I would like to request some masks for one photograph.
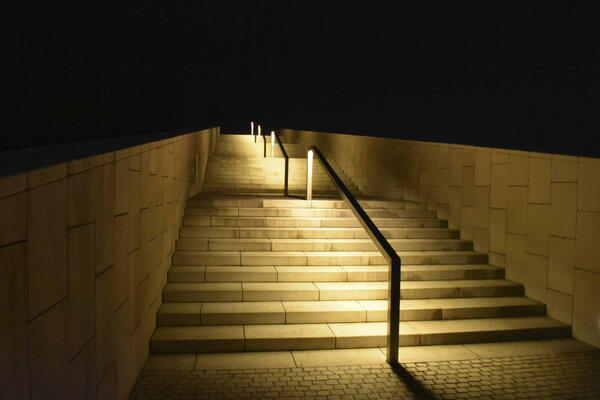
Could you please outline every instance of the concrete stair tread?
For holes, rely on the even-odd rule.
[[[364,322],[385,321],[387,317],[387,300],[361,300],[329,301],[321,300],[317,301],[274,301],[252,302],[205,302],[183,303],[162,303],[157,315],[160,325],[180,325],[241,324],[257,324],[353,322]],[[538,315],[545,310],[543,304],[525,297],[461,299],[438,299],[402,300],[400,305],[401,309],[401,317],[402,321],[453,319],[458,318],[476,318],[489,317],[515,310],[522,312],[523,316]],[[479,313],[464,316],[475,311]]]
[[[454,298],[432,299],[401,299],[401,309],[441,308],[462,308],[483,307],[506,306],[533,305],[543,305],[540,302],[523,296],[517,297],[490,297],[468,298]],[[387,300],[357,300],[367,310],[387,310],[388,306]]]
[[[195,351],[256,351],[261,350],[381,347],[385,346],[387,331],[387,322],[362,322],[357,323],[303,324],[245,325],[158,327],[152,336],[151,347],[153,352],[163,352],[176,351],[187,346]],[[468,320],[416,321],[400,322],[400,345],[416,345],[489,342],[501,340],[522,340],[534,337],[552,338],[569,336],[571,327],[549,318],[535,317],[474,319]]]
[[[325,228],[309,227],[240,227],[236,226],[228,227],[212,227],[208,226],[209,222],[205,222],[207,226],[185,226],[180,229],[180,237],[203,237],[226,238],[250,237],[263,238],[353,238],[367,239],[369,237],[362,227],[329,227]],[[387,239],[401,238],[458,238],[458,231],[446,228],[380,228],[381,231]]]
[[[177,242],[157,318],[158,327],[151,340],[151,352],[183,352],[289,350],[386,346],[387,327],[388,265],[344,201],[340,200],[324,170],[316,164],[313,174],[314,199],[310,201],[283,196],[283,158],[263,158],[263,143],[248,135],[227,136],[217,145],[216,156],[209,157],[204,184],[205,192],[188,199]],[[461,240],[458,229],[448,229],[448,221],[441,219],[422,202],[363,197],[359,194],[360,203],[402,259],[400,344],[405,345],[464,343],[564,336],[570,333],[569,327],[544,316],[545,304],[523,297],[524,287],[504,279],[504,270],[487,264],[487,254],[475,252],[471,241]],[[303,156],[290,159],[289,193],[303,196],[306,182],[306,149],[297,145],[286,145],[292,155]],[[336,166],[353,193],[359,193],[358,187]]]
[[[521,285],[507,280],[497,279],[485,279],[481,280],[451,280],[429,281],[401,281],[401,289],[431,288],[436,287],[465,287],[488,286],[521,286]]]

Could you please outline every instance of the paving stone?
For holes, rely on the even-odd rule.
[[[529,398],[534,399],[597,398],[600,391],[600,382],[596,379],[600,371],[600,351],[583,347],[572,347],[563,351],[548,351],[542,346],[524,342],[520,349],[527,349],[527,343],[536,351],[525,350],[507,353],[496,347],[483,358],[466,349],[455,351],[452,346],[432,346],[428,356],[421,351],[421,360],[411,360],[410,354],[396,371],[382,360],[383,354],[376,349],[356,352],[345,350],[260,353],[199,354],[195,371],[181,370],[160,371],[148,369],[142,371],[129,399],[168,398],[180,399],[195,398],[248,398],[273,396],[277,398],[350,399],[388,398],[399,399],[426,399],[489,398],[506,399]],[[448,357],[435,357],[435,351]]]

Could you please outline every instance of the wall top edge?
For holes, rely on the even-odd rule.
[[[569,162],[578,162],[594,164],[600,164],[600,158],[554,153],[546,153],[487,146],[479,146],[451,143],[422,141],[402,138],[390,138],[373,136],[369,136],[361,134],[346,134],[342,133],[314,131],[284,128],[279,130],[283,133],[296,134],[306,134],[329,135],[340,136],[368,141],[374,141],[384,143],[393,143],[395,144],[404,143],[415,146],[440,147],[445,147],[450,149],[473,150],[471,151],[493,152],[496,154],[503,154],[531,158],[554,159]]]
[[[124,155],[133,155],[144,151],[179,142],[189,135],[219,129],[219,125],[201,130],[181,130],[162,132],[156,132],[134,135],[60,144],[56,144],[22,149],[0,151],[0,178],[9,176],[67,162],[101,155],[106,153],[115,152],[119,155],[115,159],[120,159]]]

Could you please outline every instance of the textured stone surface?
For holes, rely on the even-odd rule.
[[[74,175],[70,175],[67,182],[68,188],[68,225],[69,227],[91,222],[94,220],[93,207],[93,197],[94,193],[93,189],[94,185],[92,180],[93,178],[93,170],[88,170]]]
[[[551,185],[551,160],[541,158],[531,157],[529,165],[529,186],[528,199],[529,203],[546,204],[550,203]]]
[[[507,226],[507,232],[525,234],[527,231],[527,187],[509,187],[508,192]]]
[[[491,166],[491,182],[490,189],[491,187],[490,200],[490,206],[494,208],[507,208],[508,175],[508,168],[507,164],[496,164]]]
[[[578,172],[578,211],[600,211],[600,165],[583,162],[580,162]]]
[[[0,178],[0,198],[2,198],[22,191],[26,190],[27,186],[27,182],[26,173],[14,175]]]
[[[577,183],[552,183],[551,206],[551,221],[550,234],[562,237],[575,238],[576,230],[577,187]]]
[[[573,296],[552,290],[548,288],[547,299],[547,315],[563,323],[571,325],[572,321],[572,316]]]
[[[594,272],[600,272],[600,247],[598,244],[598,239],[600,236],[600,213],[592,212],[577,212],[577,231],[575,245],[575,267]]]
[[[2,396],[11,399],[29,398],[29,354],[27,292],[27,263],[26,244],[22,243],[0,248],[0,318],[3,322],[0,331],[0,375],[3,381],[0,385]]]
[[[29,326],[30,352],[31,399],[61,399],[69,397],[68,374],[69,370],[68,365],[66,332],[67,322],[67,302],[63,300],[31,322]]]
[[[114,251],[114,164],[110,163],[94,169],[93,174],[94,183],[93,190],[93,208],[95,227],[95,263],[96,273],[100,273],[114,263],[113,253]]]
[[[550,211],[550,205],[529,204],[527,212],[527,251],[531,253],[544,256],[548,255],[549,246],[550,224],[551,226]]]
[[[490,216],[490,227],[489,236],[490,240],[489,245],[489,250],[501,254],[505,254],[506,250],[506,216],[507,214],[506,210],[495,209],[491,209]]]
[[[600,287],[600,274],[581,270],[575,270],[575,275],[573,303],[573,336],[578,339],[597,347],[600,348],[600,325],[598,321],[600,321],[600,290],[597,289]]]
[[[96,331],[95,341],[96,343],[96,370],[99,378],[103,376],[114,361],[115,355],[115,315],[113,306],[112,291],[114,284],[114,268],[109,268],[95,278],[95,309]]]
[[[96,380],[95,357],[95,341],[92,337],[73,358],[69,363],[69,390],[71,399],[96,399]]]
[[[549,260],[548,283],[549,288],[568,294],[572,294],[574,273],[575,247],[575,241],[571,239],[560,238],[556,237],[550,237]]]
[[[258,365],[250,369],[221,370],[177,371],[144,371],[140,376],[129,399],[159,398],[163,397],[177,399],[194,398],[201,399],[224,398],[234,399],[251,398],[310,399],[361,399],[380,398],[399,399],[437,399],[448,400],[473,398],[500,399],[521,398],[544,399],[581,398],[596,398],[600,390],[600,384],[597,377],[600,372],[600,351],[582,351],[545,354],[543,346],[537,345],[537,353],[516,353],[509,356],[492,358],[479,357],[465,347],[449,360],[422,362],[404,362],[396,371],[388,364],[374,357],[357,355],[371,364],[360,364],[348,356],[333,356],[333,360],[346,357],[351,364],[261,369]],[[448,348],[454,346],[434,346]],[[422,356],[417,359],[428,359]]]
[[[509,154],[508,163],[508,186],[527,186],[529,181],[529,157],[522,155]]]
[[[94,281],[94,228],[93,223],[69,229],[68,234],[68,300],[68,356],[72,358],[95,333],[95,303],[94,292],[95,288]]]
[[[0,230],[0,246],[25,240],[27,236],[27,193],[24,192],[0,199],[0,220],[2,224],[2,228]]]
[[[62,163],[51,166],[27,172],[27,179],[28,187],[31,188],[43,185],[50,182],[58,180],[67,176],[67,163]]]
[[[67,295],[67,206],[67,190],[66,179],[63,179],[38,187],[29,191],[28,211],[28,267],[29,317],[32,319]]]

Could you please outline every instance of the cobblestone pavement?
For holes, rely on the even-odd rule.
[[[584,352],[520,356],[452,361],[424,362],[404,364],[398,370],[385,363],[379,364],[319,367],[305,367],[266,369],[206,371],[142,371],[131,395],[130,399],[237,399],[260,398],[299,399],[499,399],[600,399],[600,350]]]

